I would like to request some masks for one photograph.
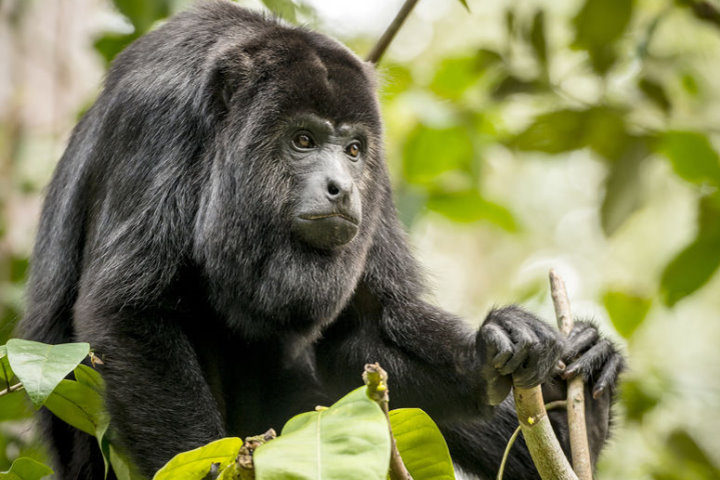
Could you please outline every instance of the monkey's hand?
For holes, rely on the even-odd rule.
[[[620,374],[624,368],[625,361],[622,355],[608,338],[601,337],[596,326],[590,322],[578,321],[568,336],[562,357],[563,361],[567,366],[561,374],[562,378],[568,379],[581,374],[585,382],[591,389],[593,398],[597,399],[605,393],[614,391]]]
[[[492,405],[498,405],[507,396],[513,383],[519,387],[528,388],[541,384],[550,378],[555,371],[558,362],[566,351],[564,339],[558,330],[517,306],[510,306],[499,309],[495,309],[490,312],[477,334],[477,345],[479,358],[482,362],[481,373],[487,384],[488,402]]]

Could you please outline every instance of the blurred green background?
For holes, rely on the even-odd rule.
[[[380,65],[381,93],[386,129],[387,151],[399,212],[409,231],[414,250],[427,269],[434,301],[477,325],[492,305],[518,301],[552,321],[546,271],[554,266],[566,280],[575,316],[594,318],[628,353],[630,368],[624,378],[614,437],[600,461],[599,479],[720,479],[720,224],[720,1],[622,0],[489,1],[468,0],[469,13],[458,0],[421,0]],[[23,310],[23,286],[43,192],[75,122],[98,93],[108,61],[129,42],[190,2],[181,0],[0,0],[0,345],[7,340]],[[270,8],[290,22],[307,25],[341,39],[360,55],[366,54],[400,6],[400,0],[305,0],[240,1],[251,8]],[[25,408],[10,397],[0,398],[0,471],[21,453],[43,458]]]

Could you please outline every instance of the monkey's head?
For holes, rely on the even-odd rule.
[[[242,302],[239,312],[255,311],[256,316],[292,321],[296,327],[298,316],[315,327],[334,318],[351,295],[361,275],[382,208],[390,201],[389,181],[382,153],[382,129],[377,98],[374,67],[360,60],[345,47],[323,35],[276,24],[266,24],[254,34],[245,36],[241,44],[229,44],[215,60],[209,83],[215,99],[215,113],[220,119],[212,162],[213,167],[200,204],[197,245],[205,250],[203,264],[225,283],[234,285],[232,302]]]

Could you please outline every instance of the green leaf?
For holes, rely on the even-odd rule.
[[[108,64],[125,48],[136,39],[140,36],[136,33],[124,34],[120,34],[110,33],[112,34],[107,34],[95,40],[94,45],[95,50],[100,53],[104,60]]]
[[[143,34],[149,30],[155,22],[168,16],[170,12],[170,4],[172,0],[156,0],[152,1],[142,0],[113,0],[119,11],[128,18],[135,28],[137,35]]]
[[[28,457],[22,457],[15,460],[8,471],[0,472],[0,480],[38,480],[54,473],[50,467]]]
[[[344,397],[328,409],[318,412],[308,412],[294,417],[284,426],[281,436],[259,447],[254,454],[257,480],[308,480],[312,479],[335,480],[385,480],[389,465],[390,451],[390,438],[386,419],[379,406],[367,397],[366,387],[360,387]]]
[[[56,345],[48,345],[43,343],[18,339],[10,339],[7,344],[8,358],[12,369],[23,385],[34,406],[40,408],[58,383],[68,374],[89,354],[90,348],[88,343],[72,343]]]
[[[586,0],[583,6],[573,20],[575,31],[574,47],[584,49],[588,51],[593,69],[600,74],[605,74],[614,63],[616,58],[615,43],[623,34],[631,19],[634,1],[630,0]]]
[[[669,306],[675,305],[678,301],[694,292],[707,283],[720,266],[720,193],[703,197],[700,202],[698,222],[699,226],[696,238],[671,261],[664,269],[661,279],[661,288],[665,304]]]
[[[658,148],[659,152],[667,157],[678,176],[690,182],[697,184],[709,183],[720,187],[720,159],[717,152],[713,148],[707,136],[699,132],[683,131],[669,131],[662,136]]]
[[[457,222],[469,223],[479,221],[488,221],[510,232],[514,232],[518,230],[517,222],[511,212],[501,205],[485,200],[476,190],[447,193],[432,193],[427,202],[427,208]]]
[[[105,387],[104,381],[99,372],[93,368],[86,365],[80,364],[74,370],[75,379],[80,383],[91,388],[101,395],[103,394]]]
[[[146,477],[143,476],[138,473],[136,467],[129,461],[125,455],[118,451],[116,447],[105,440],[103,445],[107,445],[107,454],[114,473],[118,480],[145,480]]]
[[[458,0],[464,7],[469,13],[470,11],[470,9],[468,5],[466,0]]]
[[[588,115],[587,110],[575,110],[565,109],[543,114],[535,118],[533,123],[511,140],[510,145],[515,148],[526,151],[539,151],[554,154],[575,150],[586,146],[584,125]]]
[[[396,64],[389,65],[385,65],[382,69],[380,93],[383,100],[390,100],[396,97],[401,93],[407,91],[413,83],[413,78],[410,70],[403,66]]]
[[[276,15],[291,23],[297,23],[297,5],[291,0],[262,0],[263,4]]]
[[[461,98],[465,91],[476,83],[480,76],[482,69],[478,57],[472,56],[465,56],[444,58],[435,70],[434,76],[430,84],[430,89],[439,96],[453,100],[457,100]]]
[[[389,416],[394,437],[403,462],[414,480],[442,480],[455,478],[453,465],[448,448],[442,435],[436,424],[426,413],[419,409],[409,408],[389,411]]]
[[[452,170],[469,171],[474,154],[473,144],[467,130],[463,127],[457,126],[441,129],[437,129],[422,125],[418,125],[411,133],[405,145],[403,155],[403,173],[405,178],[409,183],[420,184],[427,184],[437,179],[441,175]]]
[[[608,291],[603,296],[603,303],[617,332],[622,336],[627,339],[631,337],[635,331],[643,322],[647,316],[652,303],[650,298],[631,294],[619,291]]]
[[[608,176],[605,181],[605,193],[601,209],[601,223],[604,233],[608,236],[612,235],[638,207],[640,203],[641,189],[637,187],[641,180],[641,167],[649,153],[645,139],[637,138],[622,142],[626,147],[621,157],[611,164]]]
[[[206,445],[190,451],[181,453],[174,457],[154,475],[153,480],[193,480],[202,479],[210,470],[214,463],[221,463],[221,468],[234,461],[244,443],[242,439],[234,437],[228,437],[210,443]],[[258,480],[262,478],[258,476]]]
[[[104,410],[103,398],[94,389],[75,381],[65,379],[60,382],[50,396],[46,399],[45,405],[51,412],[67,423],[93,436],[99,431],[108,420],[107,415]]]
[[[510,140],[509,145],[520,150],[531,151],[538,151],[554,154],[566,152],[586,147],[590,147],[605,158],[613,159],[620,155],[618,150],[626,136],[623,112],[609,107],[594,107],[586,110],[565,109],[547,113],[540,115],[523,131]]]

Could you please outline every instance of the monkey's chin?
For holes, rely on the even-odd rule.
[[[294,229],[304,242],[315,248],[322,249],[333,249],[344,245],[350,242],[356,235],[359,229],[359,222],[353,220],[346,216],[335,214],[324,214],[320,215],[306,214],[295,218],[294,225]]]

